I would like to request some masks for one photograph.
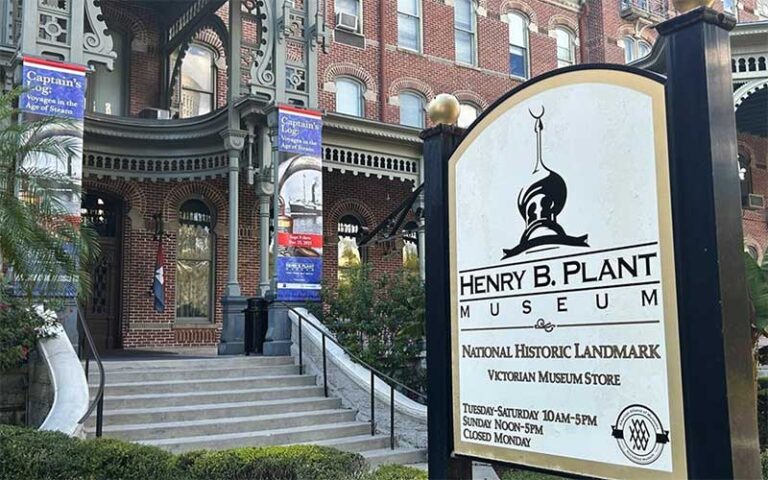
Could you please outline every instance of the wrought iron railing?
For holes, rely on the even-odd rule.
[[[87,410],[78,422],[82,426],[96,409],[96,437],[102,437],[103,419],[103,408],[105,381],[105,373],[103,364],[89,328],[80,308],[77,309],[77,317],[82,333],[79,348],[79,358],[84,361],[84,371],[87,382],[89,377],[90,353],[92,353],[99,369],[99,385],[96,393]]]
[[[327,333],[310,319],[294,308],[286,304],[280,304],[298,316],[298,334],[299,368],[300,374],[304,373],[303,354],[303,323],[306,323],[321,334],[321,342],[324,396],[328,397],[327,353],[326,344],[328,340],[336,345],[351,358],[370,371],[371,436],[375,435],[376,431],[375,416],[375,380],[377,376],[390,387],[390,448],[395,449],[395,391],[407,392],[426,403],[427,395],[414,390],[368,364],[339,343],[335,338]]]

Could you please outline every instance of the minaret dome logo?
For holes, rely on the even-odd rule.
[[[578,237],[568,236],[556,218],[564,209],[567,197],[567,186],[562,177],[556,172],[548,168],[544,163],[542,156],[542,133],[544,128],[543,117],[546,111],[542,105],[541,112],[539,116],[528,110],[534,121],[534,130],[537,140],[537,158],[529,181],[522,188],[519,193],[517,203],[519,212],[525,221],[526,226],[518,245],[510,249],[503,249],[502,260],[512,257],[536,247],[546,245],[559,245],[589,247],[586,234]]]

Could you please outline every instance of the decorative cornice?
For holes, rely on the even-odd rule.
[[[324,130],[327,129],[358,134],[362,134],[374,138],[392,140],[417,145],[421,144],[421,139],[418,137],[420,130],[415,128],[396,125],[355,117],[334,113],[326,113],[323,119]]]
[[[187,119],[162,120],[115,116],[91,113],[86,114],[84,129],[85,134],[128,139],[163,141],[174,140],[189,140],[218,135],[227,125],[227,111],[225,107],[206,115]]]

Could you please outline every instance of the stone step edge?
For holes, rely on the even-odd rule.
[[[162,366],[167,365],[174,364],[215,363],[237,364],[246,363],[271,363],[272,359],[277,359],[278,362],[288,359],[295,359],[292,355],[268,356],[219,356],[188,358],[170,358],[141,360],[103,359],[103,365],[108,369],[113,369],[116,371],[124,368]]]
[[[103,425],[103,432],[118,432],[149,429],[203,426],[214,424],[234,423],[263,420],[277,420],[296,417],[315,415],[328,415],[337,414],[343,412],[355,412],[354,410],[342,408],[336,409],[311,410],[298,412],[292,412],[277,414],[260,415],[241,417],[234,417],[192,420],[168,422],[129,424],[111,426]],[[95,433],[95,428],[86,428],[86,434]]]
[[[178,405],[142,408],[120,409],[108,410],[103,413],[105,417],[120,415],[135,415],[161,413],[200,411],[202,417],[207,410],[250,407],[257,407],[261,406],[265,407],[317,402],[326,401],[339,401],[334,397],[328,397],[320,396],[318,397],[306,397],[283,399],[275,399],[254,401],[218,403],[187,405]]]
[[[105,402],[112,400],[116,401],[125,400],[149,400],[201,396],[229,394],[253,394],[286,391],[287,393],[314,389],[322,389],[322,386],[312,385],[301,386],[271,387],[236,390],[204,391],[183,392],[157,393],[129,395],[104,395]]]
[[[213,373],[220,372],[226,372],[234,370],[241,371],[268,371],[278,369],[298,369],[299,365],[289,364],[282,365],[268,365],[227,367],[205,368],[195,368],[195,367],[171,369],[162,369],[134,370],[129,371],[119,370],[110,371],[105,369],[105,377],[109,378],[110,374],[129,376],[137,376],[150,374],[153,375],[169,375],[182,373],[199,372]],[[89,370],[89,379],[99,378],[99,374],[98,370]]]
[[[311,425],[269,430],[241,432],[211,435],[184,437],[161,439],[135,440],[136,443],[159,446],[189,443],[212,442],[212,441],[233,439],[255,437],[267,437],[285,434],[298,433],[302,433],[308,431],[316,431],[329,430],[357,426],[361,423],[354,421],[352,422],[339,422],[323,424]]]
[[[150,386],[155,385],[180,385],[192,383],[196,384],[200,383],[229,382],[237,381],[240,382],[256,380],[278,380],[287,378],[308,377],[314,377],[314,375],[304,374],[305,375],[293,374],[284,374],[280,375],[247,377],[216,378],[212,379],[189,379],[166,381],[144,381],[136,382],[114,383],[106,383],[104,388],[113,387]],[[99,384],[89,384],[89,388],[97,388]]]

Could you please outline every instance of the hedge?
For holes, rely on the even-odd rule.
[[[283,480],[378,480],[375,473],[369,475],[367,463],[361,455],[318,446],[306,445],[239,448],[221,451],[198,451],[175,455],[154,447],[134,444],[112,439],[79,440],[56,432],[43,432],[21,427],[0,426],[0,480],[33,479],[42,480]],[[382,477],[383,480],[395,480],[390,477]],[[406,476],[402,480],[412,480]]]

